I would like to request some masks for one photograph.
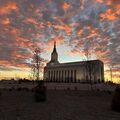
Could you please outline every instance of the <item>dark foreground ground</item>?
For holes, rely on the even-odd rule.
[[[34,101],[34,97],[33,92],[29,91],[2,91],[2,96],[0,96],[0,120],[120,120],[120,113],[114,112],[111,110],[110,105],[112,98],[113,94],[109,94],[108,92],[103,92],[97,91],[99,92],[91,91],[47,91],[47,101],[43,103],[38,103]]]

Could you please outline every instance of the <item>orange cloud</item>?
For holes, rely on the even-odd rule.
[[[111,0],[107,0],[109,1],[106,1],[107,6],[108,5],[112,5],[112,1]]]
[[[81,35],[83,32],[83,30],[81,28],[77,33],[77,35]]]
[[[64,2],[63,6],[62,6],[64,11],[67,12],[70,7],[70,5],[66,2]]]
[[[27,17],[26,22],[31,23],[35,25],[37,25],[38,24],[36,20],[33,18],[28,18]]]
[[[72,29],[69,25],[65,24],[61,25],[54,25],[54,28],[58,30],[64,30],[68,36],[69,35],[70,35],[72,31]]]
[[[117,15],[110,9],[108,9],[105,13],[101,13],[100,16],[102,19],[106,19],[112,21],[117,20]]]
[[[33,45],[32,41],[31,43],[29,39],[22,37],[17,37],[16,40],[17,43],[16,44],[21,47],[27,47],[31,48]]]
[[[5,60],[0,60],[0,65],[6,65],[4,66],[8,65],[6,66],[11,66],[11,63],[9,61]]]
[[[11,26],[9,33],[10,31],[10,34],[16,38],[20,35],[21,35],[21,30],[17,28],[14,27],[13,29]]]
[[[46,28],[45,27],[43,22],[42,21],[39,25],[40,29]]]
[[[11,23],[9,18],[4,18],[6,19],[2,19],[1,23],[4,25],[9,25]]]
[[[94,37],[98,35],[96,32],[92,32],[94,33],[90,32],[92,33],[85,38],[86,39],[88,39]]]
[[[96,0],[96,2],[103,3],[105,1],[103,0]]]
[[[24,59],[25,60],[27,58],[31,58],[32,56],[32,54],[27,54],[27,55],[25,54],[21,54],[20,51],[16,50],[17,51],[13,51],[12,56],[13,56],[13,60],[20,59]]]
[[[85,1],[86,0],[80,0],[80,8],[83,9],[84,9]]]
[[[49,27],[53,26],[52,25],[52,24],[49,20],[47,23],[48,28]]]
[[[116,12],[119,16],[120,14],[120,4],[116,5]]]
[[[11,2],[5,5],[0,7],[0,15],[8,14],[12,12],[13,11],[18,11],[19,9],[16,3],[15,2]]]
[[[66,54],[71,55],[77,55],[84,56],[83,50],[82,52],[80,49],[73,49],[73,50],[65,52]]]

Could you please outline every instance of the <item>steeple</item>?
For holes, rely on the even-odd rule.
[[[56,41],[54,39],[54,47],[53,52],[56,51],[57,53],[56,48]]]
[[[51,59],[49,63],[47,64],[55,64],[59,63],[58,60],[58,54],[56,48],[56,41],[54,41],[54,46],[53,51],[51,55]]]

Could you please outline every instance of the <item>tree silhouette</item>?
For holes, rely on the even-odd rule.
[[[38,48],[37,47],[34,51],[32,65],[32,69],[33,79],[38,80],[40,79],[40,65],[42,60],[40,56],[41,50]]]

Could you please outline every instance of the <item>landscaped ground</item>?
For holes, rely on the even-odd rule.
[[[38,103],[34,101],[34,93],[30,91],[17,91],[13,90],[15,91],[2,91],[2,96],[0,96],[0,120],[120,120],[120,113],[114,112],[111,110],[110,105],[112,98],[113,94],[109,94],[108,92],[104,92],[96,91],[98,92],[92,91],[62,91],[56,90],[58,91],[47,91],[47,101],[43,103]]]

